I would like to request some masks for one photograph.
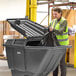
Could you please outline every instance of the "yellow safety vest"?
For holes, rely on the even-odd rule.
[[[56,36],[58,40],[60,45],[68,45],[69,44],[68,33],[68,27],[66,25],[66,28],[65,33],[64,31],[62,35],[58,34],[56,34]],[[60,21],[56,24],[57,19],[54,19],[51,24],[54,29],[59,30],[60,28],[60,24],[64,22],[65,18],[62,17]]]

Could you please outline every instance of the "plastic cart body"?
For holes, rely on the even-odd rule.
[[[7,40],[6,44],[3,44],[6,46],[6,50],[8,61],[9,68],[10,68],[12,72],[12,76],[47,76],[50,72],[55,70],[55,69],[58,65],[62,57],[66,52],[66,48],[70,47],[68,46],[54,46],[56,47],[50,46],[45,46],[40,45],[41,40],[43,37],[46,31],[45,27],[42,26],[38,24],[27,19],[8,19],[8,21],[11,25],[12,27],[25,36],[27,36],[27,39],[11,39]]]

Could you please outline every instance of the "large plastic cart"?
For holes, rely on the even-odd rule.
[[[26,19],[10,19],[6,20],[11,24],[11,26],[23,35],[27,37],[26,39],[8,39],[6,43],[3,45],[6,47],[6,51],[7,55],[9,68],[10,68],[12,72],[12,76],[47,76],[50,72],[55,70],[55,69],[58,65],[62,57],[66,52],[66,48],[69,48],[69,46],[48,46],[40,45],[40,43],[42,39],[47,31],[46,28],[35,22],[33,22],[25,18]]]

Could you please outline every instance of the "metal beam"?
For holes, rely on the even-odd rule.
[[[36,0],[39,1],[49,1],[47,0]],[[53,0],[48,0],[51,1]]]
[[[71,9],[72,9],[76,8],[76,6],[72,6]]]
[[[29,0],[26,0],[26,17],[27,15],[29,19],[29,12],[30,14],[29,9]]]
[[[31,0],[30,11],[31,11],[30,16],[31,14],[30,20],[34,21],[35,22],[36,22],[37,12],[37,0]]]
[[[74,68],[76,68],[76,34],[75,32],[75,36],[74,47]]]
[[[37,2],[37,5],[40,5],[52,3],[56,0],[51,0],[53,1],[41,2]]]
[[[70,3],[58,4],[51,5],[48,7],[52,7],[61,6],[69,6],[67,5],[72,6],[76,6],[76,2],[68,2]]]

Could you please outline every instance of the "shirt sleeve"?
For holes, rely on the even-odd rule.
[[[68,20],[63,20],[65,21],[61,24],[60,25],[60,29],[58,30],[54,29],[53,31],[57,34],[61,34],[59,35],[64,34],[62,33],[66,31],[67,21]]]
[[[52,25],[53,21],[52,20],[48,27],[48,32],[49,30],[49,29]]]

